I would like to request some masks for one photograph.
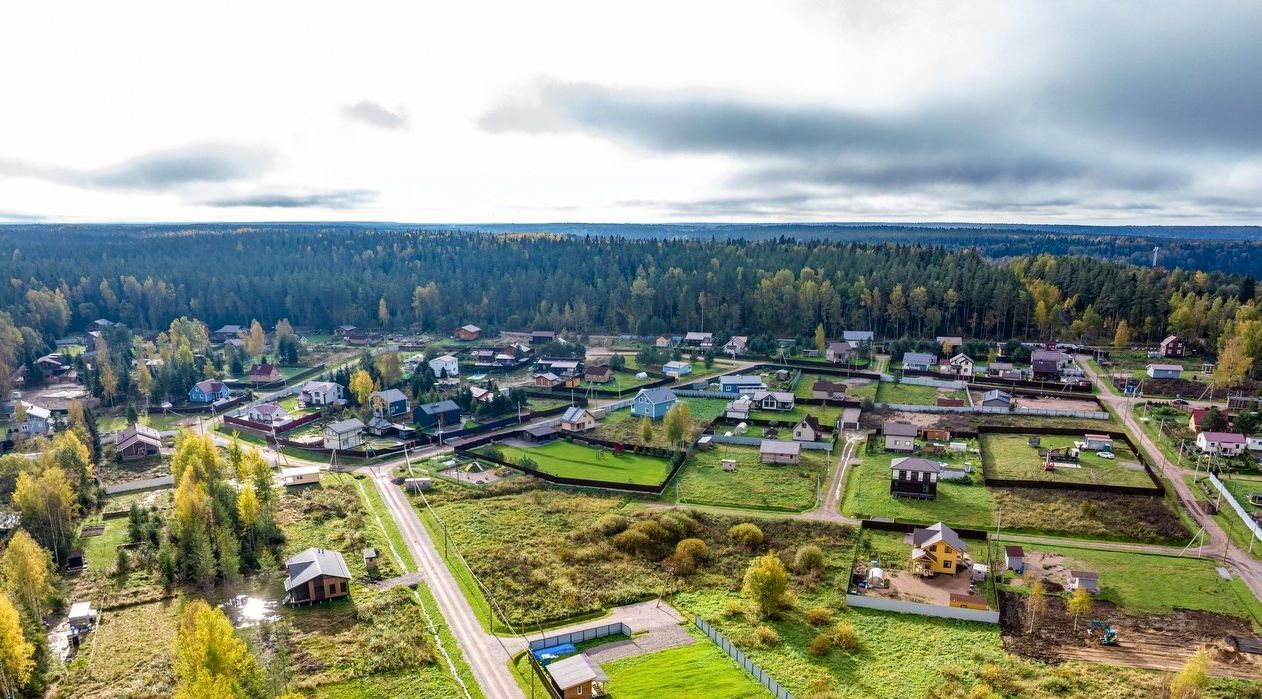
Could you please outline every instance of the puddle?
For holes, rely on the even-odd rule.
[[[249,628],[263,622],[270,622],[279,619],[279,600],[262,598],[250,595],[237,595],[220,604],[218,608],[223,609],[235,628]]]

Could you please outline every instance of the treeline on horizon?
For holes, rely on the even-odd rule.
[[[1113,342],[1122,326],[1125,339],[1152,342],[1173,331],[1210,352],[1220,349],[1238,324],[1257,315],[1254,279],[1239,275],[1123,265],[1082,257],[1041,254],[997,262],[972,249],[948,250],[933,245],[778,239],[765,241],[447,232],[368,226],[310,224],[225,227],[148,226],[101,231],[98,227],[0,227],[0,244],[12,252],[0,259],[0,271],[11,281],[0,289],[0,360],[12,368],[49,346],[52,340],[102,317],[140,329],[161,330],[183,315],[215,327],[258,320],[269,328],[284,318],[299,328],[326,329],[339,324],[445,332],[470,321],[491,330],[545,328],[581,333],[612,332],[644,335],[702,329],[724,333],[809,337],[820,324],[831,338],[845,329],[871,329],[886,337],[956,334],[988,339],[1035,338]]]

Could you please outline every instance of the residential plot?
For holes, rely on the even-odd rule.
[[[494,447],[507,462],[521,463],[525,458],[534,463],[532,468],[553,475],[570,478],[640,485],[656,485],[661,483],[670,472],[671,464],[668,459],[624,451],[620,453],[611,450],[560,440],[555,440],[544,444],[535,445],[498,443]]]
[[[1122,440],[1113,440],[1111,452],[1079,449],[1077,461],[1068,456],[1053,456],[1054,468],[1047,471],[1043,454],[1049,450],[1068,450],[1083,440],[1083,436],[1038,435],[1039,446],[1030,446],[1030,435],[984,434],[981,438],[982,458],[990,478],[1002,479],[1124,486],[1146,488],[1155,486],[1135,454]],[[1111,453],[1114,458],[1106,458],[1105,453]]]
[[[969,528],[989,528],[995,524],[995,503],[990,490],[983,485],[976,454],[950,452],[926,457],[960,467],[970,459],[975,470],[970,476],[957,480],[939,480],[935,499],[918,499],[891,496],[891,460],[907,455],[890,453],[877,448],[875,453],[867,454],[860,450],[858,466],[852,463],[847,478],[842,508],[843,514],[863,518],[882,517],[904,522],[927,524],[943,521],[955,526]]]
[[[619,699],[656,699],[669,696],[703,696],[709,699],[754,699],[767,696],[766,690],[742,670],[735,662],[708,639],[694,632],[697,641],[690,645],[608,662],[601,666],[609,677],[608,685],[612,697]]]
[[[931,387],[904,383],[881,382],[876,392],[875,401],[883,403],[917,405],[936,405],[938,398],[945,398],[961,400],[967,404],[967,398],[964,391],[959,389]]]
[[[815,506],[819,485],[828,467],[828,452],[802,449],[800,464],[760,464],[758,447],[718,444],[713,449],[693,452],[677,476],[671,488],[680,503],[785,511],[802,511]],[[735,461],[735,469],[727,472],[723,467],[723,460]]]

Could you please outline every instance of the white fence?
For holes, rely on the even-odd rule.
[[[760,446],[764,439],[759,437],[731,436],[715,434],[711,436],[711,442],[750,446]],[[804,441],[799,443],[802,449],[815,450],[819,450],[831,452],[833,448],[832,442],[808,442]]]
[[[998,407],[976,406],[944,406],[889,403],[876,403],[875,407],[906,412],[939,413],[964,413],[987,414],[1020,415],[1054,417],[1070,417],[1088,419],[1109,420],[1110,416],[1107,412],[1095,411],[1056,410],[1052,409],[1018,407],[1013,409]]]
[[[1215,488],[1219,490],[1223,498],[1236,513],[1256,539],[1262,540],[1262,526],[1259,526],[1219,479],[1211,473],[1208,478]]]
[[[852,594],[846,594],[846,601],[849,606],[867,608],[902,613],[914,614],[995,624],[999,623],[1000,615],[998,611],[985,611],[936,605],[877,597],[870,597]]]
[[[607,413],[623,409],[630,408],[634,403],[634,398],[631,398],[606,404],[603,408]]]
[[[778,699],[795,699],[792,695],[754,663],[742,652],[732,644],[719,632],[698,616],[694,616],[694,623],[704,633],[721,649],[738,663],[745,671],[749,673]]]

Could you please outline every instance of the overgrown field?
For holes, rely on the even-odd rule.
[[[1098,484],[1137,487],[1155,487],[1133,451],[1121,440],[1113,441],[1113,459],[1101,457],[1101,452],[1081,450],[1077,467],[1057,464],[1052,472],[1044,469],[1044,459],[1039,452],[1052,448],[1073,447],[1075,441],[1081,441],[1080,436],[1040,435],[1041,446],[1037,448],[1029,446],[1026,435],[986,434],[981,437],[982,458],[989,476],[1000,479],[1049,481],[1079,484]]]

